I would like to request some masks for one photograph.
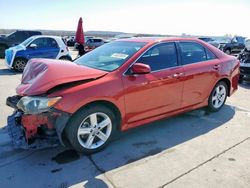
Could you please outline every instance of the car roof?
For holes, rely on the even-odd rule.
[[[24,32],[32,32],[41,33],[41,31],[35,30],[16,30],[17,32],[21,32],[19,31]]]
[[[193,38],[175,37],[133,37],[135,38],[130,38],[114,40],[117,41],[134,42],[143,42],[148,44],[149,45],[153,45],[161,42],[165,42],[182,41],[189,41],[196,42],[203,45],[203,46],[208,47],[209,50],[213,50],[211,51],[219,58],[229,57],[226,54],[215,47],[197,38]]]
[[[38,38],[50,38],[59,39],[63,38],[59,36],[47,35],[36,35],[31,37],[35,39]]]
[[[196,38],[192,38],[176,37],[132,37],[134,38],[118,39],[115,41],[123,41],[134,42],[138,42],[155,43],[161,42],[174,41],[200,41],[200,40]]]

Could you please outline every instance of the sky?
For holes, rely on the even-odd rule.
[[[83,17],[83,27],[84,31],[96,30],[107,31],[117,31],[133,33],[167,34],[176,35],[184,34],[214,36],[229,34],[234,35],[240,35],[250,37],[250,29],[249,25],[250,11],[250,0],[41,0],[0,0],[0,29],[37,29],[60,30],[76,30],[77,24],[79,17]]]

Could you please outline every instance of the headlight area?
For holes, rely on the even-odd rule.
[[[8,131],[14,145],[20,148],[27,149],[38,149],[56,146],[60,144],[62,132],[70,116],[70,114],[57,110],[53,107],[62,97],[55,97],[51,98],[45,97],[36,97],[38,96],[31,97],[27,96],[23,97],[18,96],[14,96],[8,98],[6,102],[8,106],[9,106],[15,109],[14,113],[8,117]]]
[[[17,104],[17,108],[21,110],[26,114],[38,114],[49,111],[53,106],[54,105],[63,97],[55,97],[51,98],[45,97],[34,97],[24,96],[26,97],[22,97]]]

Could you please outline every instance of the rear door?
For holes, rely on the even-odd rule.
[[[181,80],[178,75],[183,71],[181,66],[179,66],[178,61],[175,44],[174,42],[169,42],[167,43],[159,44],[153,47],[145,53],[142,57],[137,60],[137,63],[142,63],[146,64],[150,66],[152,72],[148,74],[138,75],[130,75],[124,74],[123,81],[125,89],[125,93],[126,117],[126,121],[129,123],[155,116],[176,110],[180,108],[181,104],[181,100],[182,94],[183,84]]]
[[[220,66],[220,62],[212,52],[208,49],[204,47],[200,44],[195,42],[179,42],[178,44],[181,55],[184,72],[184,81],[182,103],[182,107],[186,107],[194,105],[202,102],[206,100],[212,90],[215,83],[219,76]]]

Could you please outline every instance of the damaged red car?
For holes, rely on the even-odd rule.
[[[8,129],[14,145],[22,148],[35,149],[60,145],[72,147],[76,150],[89,154],[99,151],[107,145],[118,131],[123,131],[163,118],[206,106],[212,111],[220,111],[226,100],[227,96],[231,96],[237,89],[239,76],[239,61],[234,57],[227,55],[214,47],[197,39],[171,38],[132,38],[123,39],[106,44],[86,54],[74,62],[44,59],[33,59],[27,65],[23,73],[21,84],[16,88],[17,95],[7,98],[7,105],[15,109],[13,114],[8,117]]]

